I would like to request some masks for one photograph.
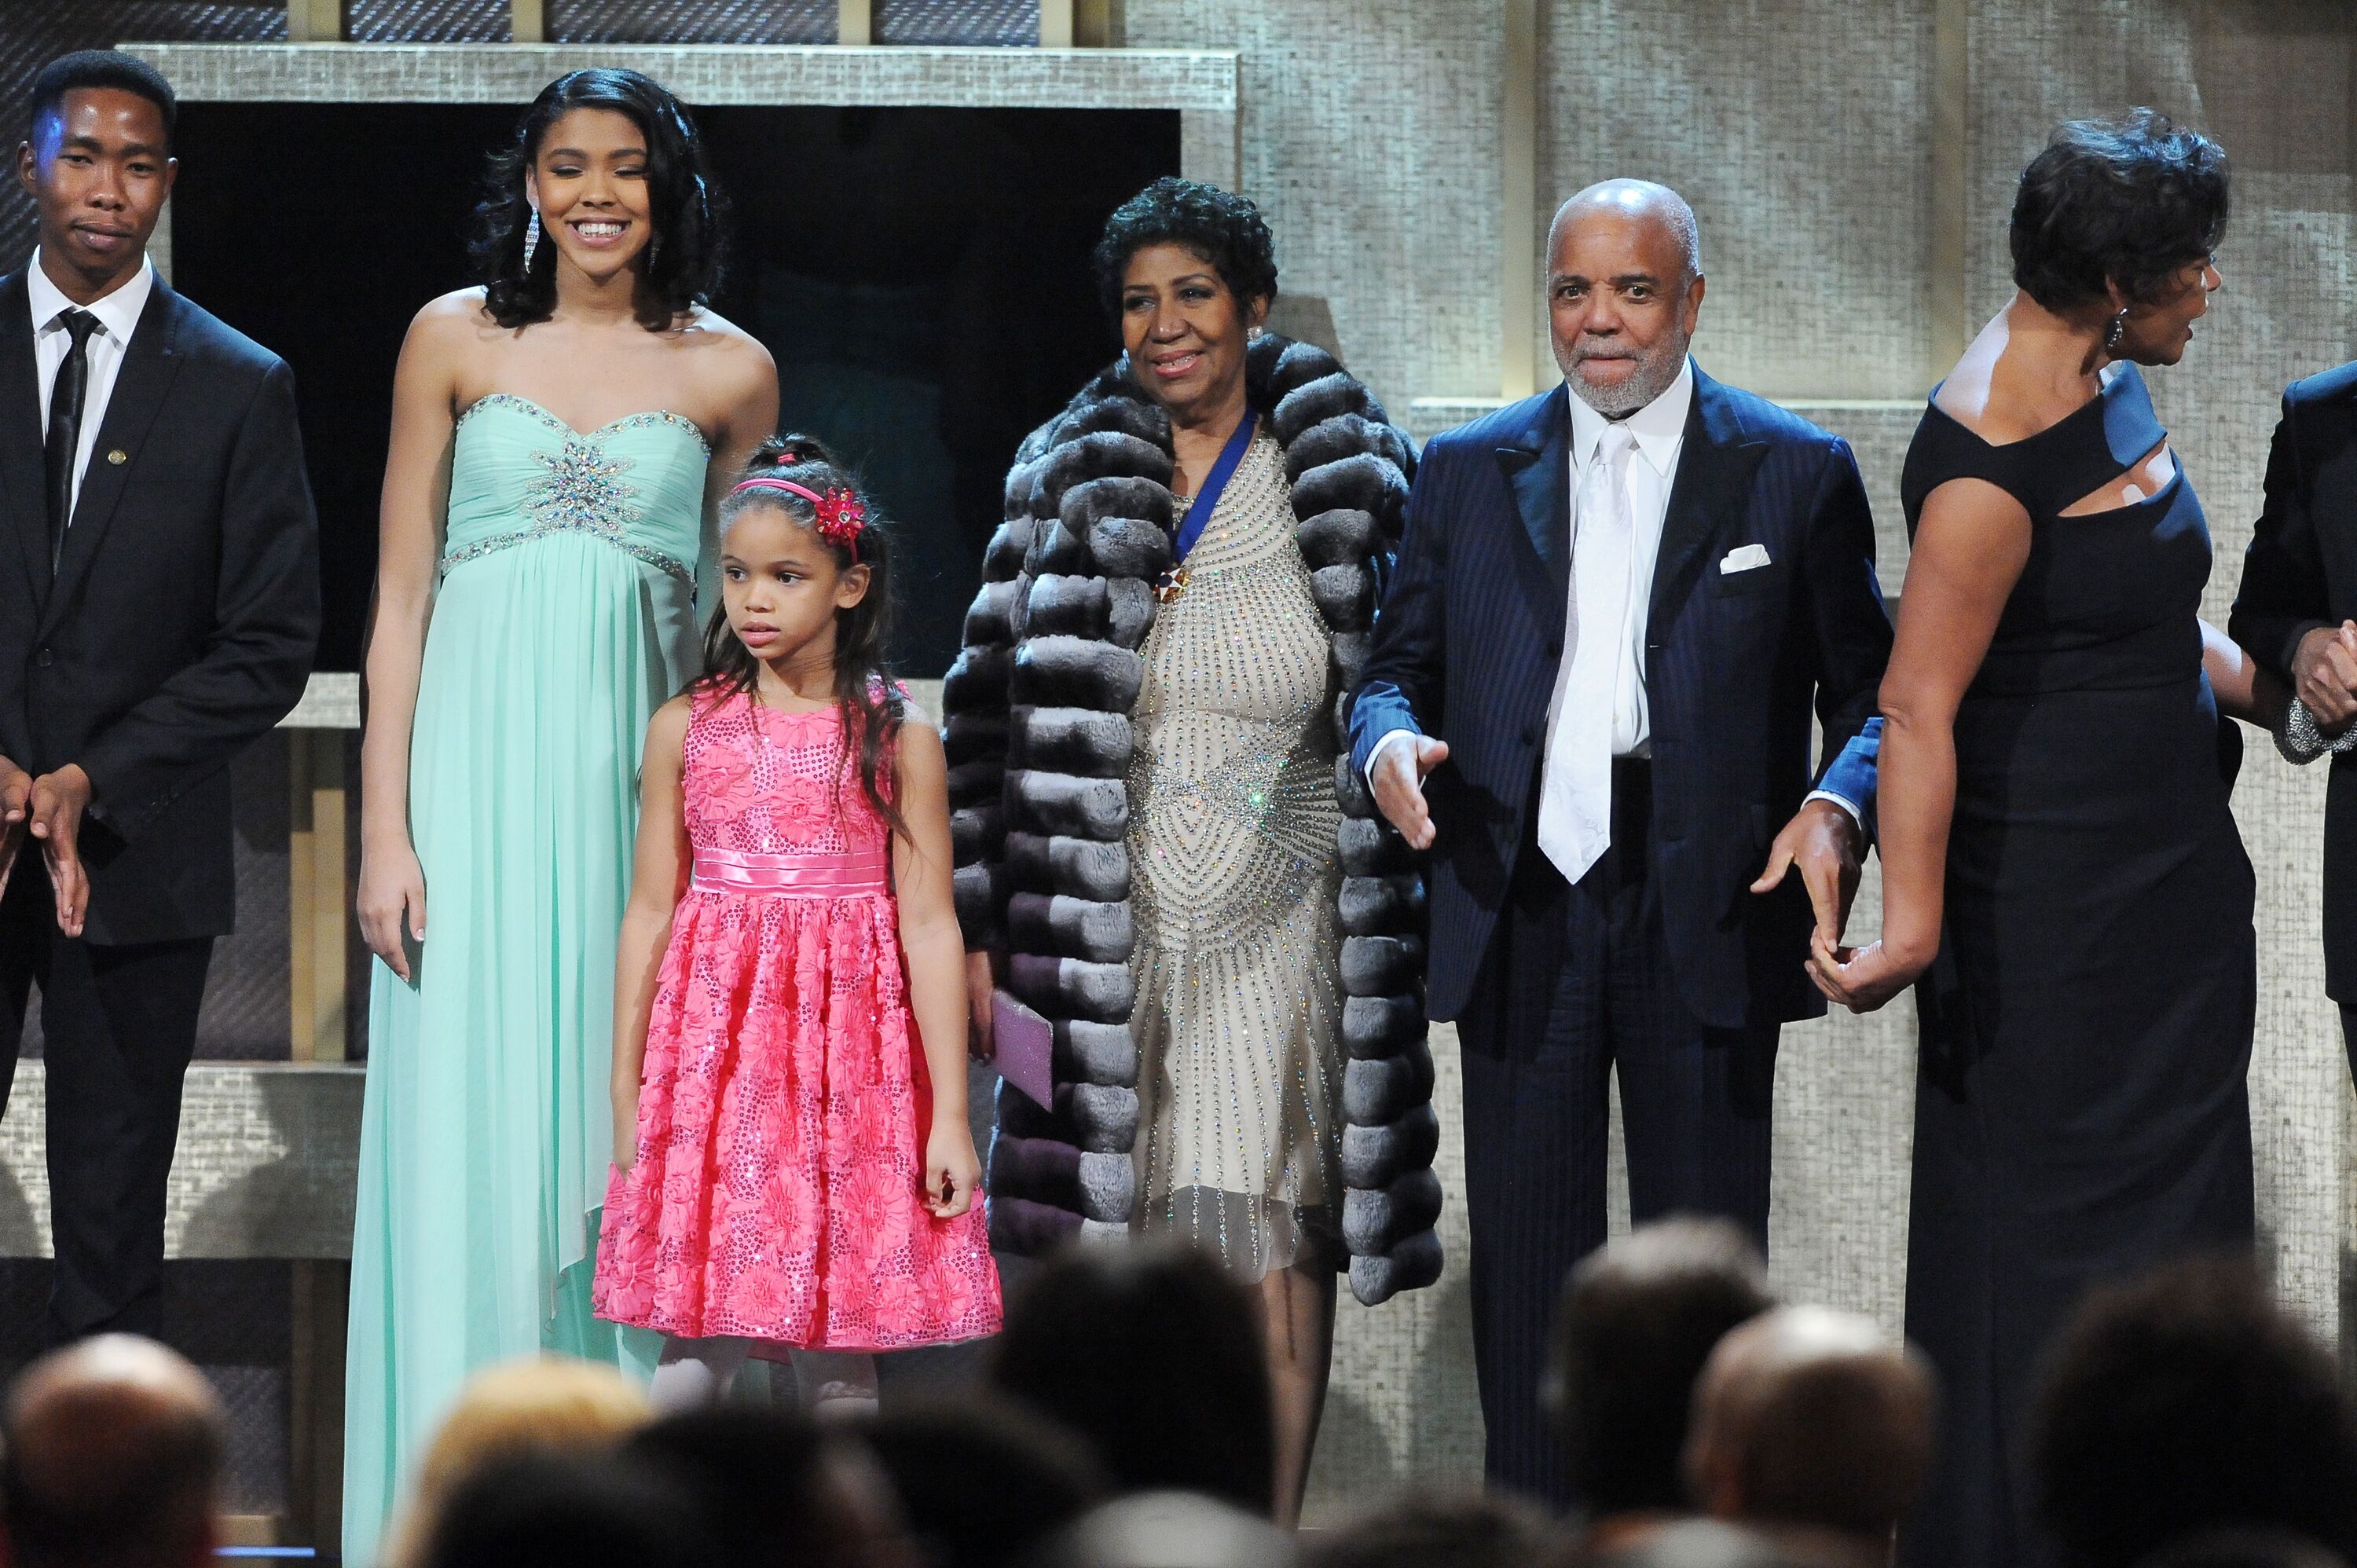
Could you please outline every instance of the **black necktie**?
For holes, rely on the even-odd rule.
[[[57,374],[49,406],[45,447],[46,486],[53,575],[57,571],[71,511],[76,465],[88,375],[87,341],[101,324],[95,315],[70,307],[57,318],[71,338],[71,345]]]

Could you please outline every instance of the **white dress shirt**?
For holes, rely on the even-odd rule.
[[[44,273],[38,249],[27,269],[27,285],[35,339],[40,428],[46,439],[53,387],[73,341],[59,318],[68,309],[85,309],[100,322],[85,345],[87,376],[71,494],[77,507],[83,478],[95,450],[105,414],[128,346],[155,284],[152,263],[145,258],[131,278],[90,306],[77,306]]]
[[[1568,596],[1564,650],[1548,709],[1542,757],[1552,757],[1566,691],[1575,681],[1610,681],[1614,690],[1611,746],[1613,757],[1650,757],[1651,727],[1645,684],[1645,647],[1652,588],[1663,526],[1694,398],[1694,368],[1690,357],[1670,387],[1623,421],[1634,439],[1622,478],[1631,516],[1630,586],[1623,623],[1609,638],[1581,639],[1577,622],[1577,596]],[[1573,581],[1580,568],[1578,497],[1609,418],[1567,391],[1571,427],[1566,479],[1573,514],[1570,521]],[[1388,746],[1412,734],[1403,729],[1387,732],[1369,753],[1367,776],[1372,786],[1374,765]],[[1838,795],[1817,789],[1807,798],[1829,800],[1863,826],[1860,807]],[[1541,798],[1555,785],[1542,769]]]

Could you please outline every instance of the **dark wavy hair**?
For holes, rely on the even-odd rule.
[[[2106,298],[2111,283],[2137,303],[2153,304],[2164,296],[2175,274],[2212,254],[2224,231],[2229,211],[2229,164],[2220,144],[2148,108],[2138,108],[2117,119],[2077,120],[2060,125],[2021,175],[2011,220],[2010,242],[2015,283],[2048,310],[2062,311]]]
[[[2203,1530],[2229,1526],[2290,1530],[2311,1537],[2347,1561],[2357,1549],[2357,1422],[2330,1352],[2275,1303],[2246,1260],[2190,1260],[2091,1294],[2050,1346],[2029,1412],[2028,1444],[2033,1506],[2069,1568],[2129,1568],[2163,1546]]]
[[[892,624],[892,538],[889,527],[849,467],[814,437],[788,433],[771,437],[755,451],[737,479],[786,479],[823,495],[839,489],[852,491],[866,512],[856,547],[819,537],[840,570],[864,564],[869,571],[869,585],[858,605],[835,612],[834,693],[843,714],[846,755],[856,741],[858,772],[865,799],[899,836],[908,837],[908,827],[889,789],[892,751],[906,714],[906,703],[884,657]],[[732,629],[725,602],[716,607],[705,631],[702,690],[716,695],[755,693],[760,664]],[[722,536],[736,517],[755,507],[775,508],[805,527],[815,527],[815,510],[800,496],[771,489],[731,489],[717,508]]]
[[[636,302],[638,320],[650,330],[664,330],[693,306],[705,303],[718,285],[726,258],[726,203],[709,174],[704,145],[684,108],[671,92],[644,74],[625,69],[599,68],[574,70],[548,84],[526,110],[510,144],[490,153],[468,254],[486,290],[488,310],[502,327],[511,328],[548,319],[554,306],[555,248],[544,242],[527,269],[523,243],[532,214],[524,183],[550,128],[567,113],[587,107],[628,115],[645,136],[652,235],[643,253]]]
[[[1110,217],[1092,258],[1102,300],[1108,315],[1118,320],[1124,273],[1136,251],[1155,244],[1177,243],[1208,262],[1238,301],[1275,298],[1278,276],[1273,237],[1253,201],[1201,182],[1164,176],[1117,208]]]

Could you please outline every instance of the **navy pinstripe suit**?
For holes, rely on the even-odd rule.
[[[1451,757],[1426,783],[1437,836],[1429,862],[1429,1014],[1458,1020],[1463,1047],[1476,1345],[1492,1478],[1567,1504],[1562,1466],[1537,1401],[1554,1301],[1569,1265],[1603,1241],[1606,1078],[1619,1066],[1635,1218],[1696,1210],[1731,1215],[1766,1240],[1769,1089],[1779,1026],[1825,1010],[1802,968],[1812,917],[1797,875],[1766,897],[1748,893],[1771,840],[1812,788],[1812,707],[1825,734],[1826,787],[1870,809],[1879,722],[1873,710],[1892,634],[1874,574],[1870,508],[1846,444],[1759,397],[1712,381],[1700,371],[1664,518],[1645,633],[1651,764],[1615,764],[1612,849],[1572,887],[1534,844],[1547,705],[1565,649],[1570,524],[1568,390],[1561,386],[1430,441],[1415,480],[1405,538],[1351,720],[1357,767],[1383,735],[1403,728],[1447,740]],[[1727,553],[1756,542],[1770,564],[1723,575]]]

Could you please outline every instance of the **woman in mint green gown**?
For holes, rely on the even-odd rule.
[[[775,367],[759,345],[705,307],[718,240],[694,129],[669,93],[635,72],[594,70],[560,78],[527,111],[513,145],[495,157],[476,256],[490,284],[434,301],[413,323],[398,365],[368,672],[359,914],[373,964],[347,1369],[344,1556],[352,1568],[371,1568],[410,1467],[469,1371],[543,1349],[643,1368],[651,1354],[589,1314],[589,1291],[613,1133],[609,1090],[616,939],[630,874],[639,749],[650,714],[697,673],[697,583],[708,567],[712,500],[776,419]]]

